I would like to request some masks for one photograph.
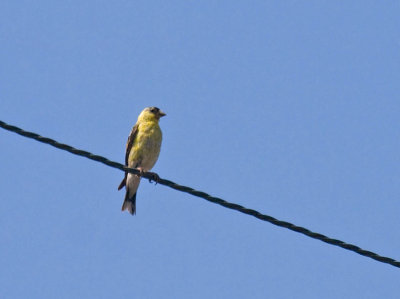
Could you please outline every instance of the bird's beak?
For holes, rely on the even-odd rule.
[[[166,116],[166,112],[165,114],[164,112],[160,110],[158,114],[159,114],[159,118],[160,117]]]

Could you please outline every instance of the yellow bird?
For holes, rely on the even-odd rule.
[[[162,133],[159,124],[159,119],[167,114],[156,107],[148,107],[141,112],[136,123],[132,129],[127,142],[125,160],[125,165],[131,168],[137,168],[141,173],[150,171],[158,159],[162,141]],[[122,189],[125,185],[126,189],[126,193],[123,205],[122,206],[122,211],[127,210],[133,215],[136,211],[136,195],[141,176],[130,173],[125,173],[125,176],[118,188],[118,190]],[[153,174],[156,181],[157,179],[156,174]]]

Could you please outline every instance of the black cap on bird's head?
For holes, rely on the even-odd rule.
[[[149,108],[145,108],[149,110],[149,112],[153,113],[156,117],[158,119],[166,115],[163,111],[156,107],[147,107]]]
[[[147,107],[141,112],[138,118],[138,121],[148,121],[157,120],[157,121],[162,117],[166,115],[163,111],[156,107]]]

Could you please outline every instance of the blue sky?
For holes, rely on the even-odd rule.
[[[327,235],[399,260],[400,126],[400,38],[399,1],[352,1],[116,1],[3,1],[0,5],[0,119],[4,121],[120,162],[124,160],[126,138],[140,111],[146,106],[158,106],[168,114],[160,122],[164,135],[161,155],[154,169],[160,176]],[[120,212],[124,194],[116,190],[123,174],[119,171],[0,129],[0,291],[3,298],[367,298],[398,298],[400,270],[395,268],[162,186],[142,181],[137,198],[137,216]]]

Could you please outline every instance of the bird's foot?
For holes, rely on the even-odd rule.
[[[157,173],[152,172],[148,172],[144,171],[144,169],[140,167],[135,168],[139,171],[139,173],[138,175],[142,177],[142,176],[146,175],[144,174],[151,176],[148,178],[150,183],[154,182],[153,181],[157,184],[158,182],[159,184],[160,178]]]
[[[155,184],[159,183],[160,179],[159,175],[157,173],[151,172],[147,172],[148,175],[150,175],[149,181],[151,184],[153,180],[155,183]]]

